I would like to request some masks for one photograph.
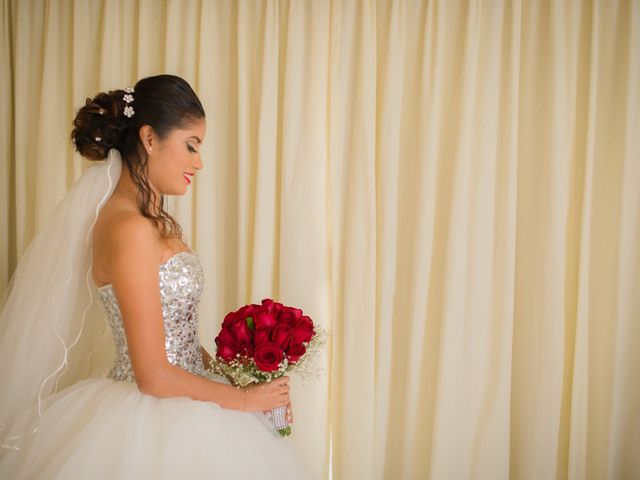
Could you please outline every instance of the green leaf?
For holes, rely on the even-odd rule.
[[[255,330],[255,323],[253,317],[250,316],[246,318],[246,323],[249,329],[251,330]]]
[[[285,437],[290,435],[291,433],[291,427],[289,426],[286,427],[278,430],[278,431],[282,437]]]

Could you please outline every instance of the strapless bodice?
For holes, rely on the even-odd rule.
[[[165,348],[169,362],[193,373],[206,376],[202,362],[202,352],[197,332],[198,328],[198,307],[204,282],[203,270],[196,254],[191,251],[184,251],[174,255],[159,267],[159,284],[165,335]],[[135,381],[131,363],[120,309],[113,287],[108,284],[96,289],[102,302],[113,334],[116,352],[116,358],[108,376],[119,381]]]

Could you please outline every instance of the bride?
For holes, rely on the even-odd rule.
[[[238,389],[205,369],[210,357],[197,338],[198,304],[205,280],[197,255],[183,242],[181,227],[165,210],[165,195],[183,195],[202,166],[200,150],[205,134],[205,113],[199,100],[185,80],[168,74],[141,79],[133,88],[98,94],[79,110],[73,123],[72,141],[83,157],[101,162],[85,171],[25,252],[12,279],[0,319],[0,351],[2,395],[0,425],[1,450],[0,477],[16,479],[221,478],[307,478],[311,476],[261,412],[286,405],[291,418],[288,377],[283,377],[266,384]],[[99,322],[90,319],[94,296],[99,298],[112,332],[115,353],[107,375],[85,377],[101,341]]]

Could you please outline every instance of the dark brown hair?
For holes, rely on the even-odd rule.
[[[121,153],[123,161],[138,189],[137,202],[142,215],[150,219],[163,237],[182,237],[181,227],[165,209],[165,196],[161,194],[156,211],[151,211],[156,195],[149,185],[148,176],[148,157],[139,137],[139,129],[145,125],[151,126],[160,139],[164,139],[174,129],[184,127],[193,121],[205,118],[205,113],[200,101],[194,91],[186,81],[179,77],[171,75],[159,75],[142,79],[134,86],[133,102],[127,104],[124,99],[126,93],[123,89],[100,93],[92,98],[87,98],[85,105],[79,109],[73,122],[71,137],[77,151],[86,158],[92,160],[101,160],[106,158],[110,149],[115,148]],[[124,115],[124,108],[128,105],[133,108],[134,114],[130,118]]]

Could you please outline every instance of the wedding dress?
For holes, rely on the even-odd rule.
[[[111,284],[95,289],[110,325],[115,347],[115,359],[106,377],[82,380],[44,399],[36,432],[23,438],[19,449],[6,451],[0,462],[0,478],[13,479],[265,479],[305,479],[313,477],[292,451],[287,439],[282,438],[261,412],[244,412],[222,408],[211,402],[197,401],[187,397],[162,398],[141,394],[135,382],[118,302]],[[213,375],[204,368],[197,332],[198,310],[204,279],[201,265],[194,251],[188,250],[175,254],[159,267],[159,284],[165,333],[165,347],[168,361],[197,375],[228,383],[225,379]]]

